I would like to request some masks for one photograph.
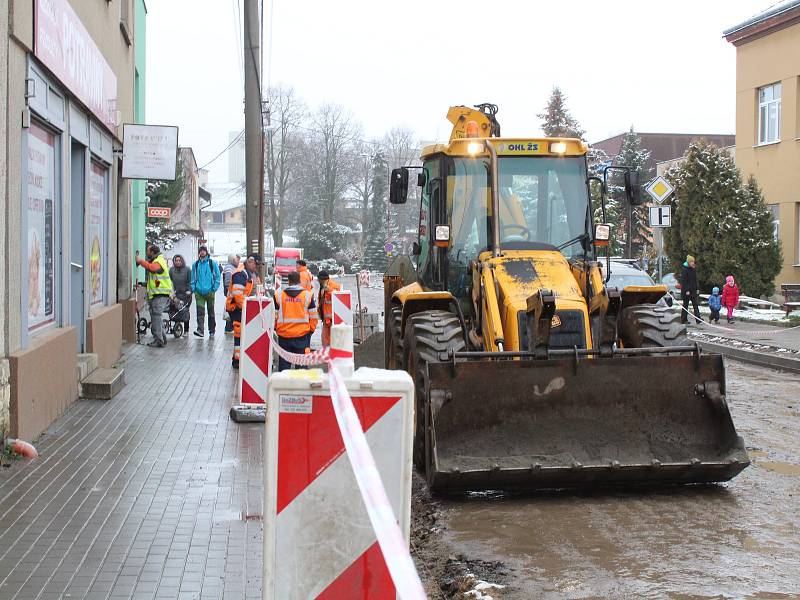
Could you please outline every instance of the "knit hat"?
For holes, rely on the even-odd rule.
[[[319,280],[326,280],[330,278],[329,274],[326,270],[323,270],[319,271],[318,276],[317,276]]]
[[[695,262],[695,257],[689,254],[687,254],[686,261],[687,263],[691,262]]]
[[[201,245],[200,247],[199,245],[198,253],[204,251],[208,254],[208,250],[207,246],[203,245]]]
[[[731,286],[734,285],[734,278],[732,275],[728,275],[726,278],[726,284],[731,285]]]
[[[712,290],[712,294],[719,294],[720,290],[719,287],[714,286]]]

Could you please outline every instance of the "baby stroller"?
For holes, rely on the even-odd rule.
[[[165,312],[164,325],[165,333],[173,335],[176,339],[181,337],[185,333],[184,328],[184,323],[188,318],[189,303],[172,296]],[[150,327],[150,320],[142,315],[137,301],[137,342],[139,342],[142,334],[143,336]]]
[[[181,337],[184,332],[184,324],[188,319],[188,314],[189,304],[173,296],[165,312],[168,318],[165,319],[165,332],[168,334],[173,334],[176,339]]]

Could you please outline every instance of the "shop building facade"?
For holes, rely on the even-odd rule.
[[[135,121],[135,28],[137,0],[11,0],[0,13],[0,100],[4,105],[0,130],[0,262],[3,272],[0,283],[0,384],[5,383],[0,414],[0,434],[34,440],[78,397],[78,355],[95,353],[99,367],[110,367],[119,359],[123,337],[123,304],[131,304],[131,184],[120,177],[122,124]]]

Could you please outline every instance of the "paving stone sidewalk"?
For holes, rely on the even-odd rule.
[[[262,561],[262,468],[263,424],[233,424],[228,417],[235,380],[230,368],[232,337],[223,335],[221,318],[216,339],[188,337],[170,341],[164,350],[135,345],[127,348],[123,361],[127,385],[113,401],[79,401],[38,440],[39,460],[18,462],[0,470],[0,599],[110,598],[260,598]],[[47,366],[42,364],[42,376],[47,377]]]

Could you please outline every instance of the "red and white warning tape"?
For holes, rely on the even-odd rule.
[[[765,336],[782,333],[796,329],[800,329],[800,326],[786,327],[782,327],[771,330],[761,330],[759,331],[738,329],[730,327],[724,327],[716,324],[708,323],[701,319],[700,321],[706,326],[715,329],[728,332],[745,333],[751,335],[756,335]],[[681,305],[677,305],[681,310],[687,313],[690,318],[697,318],[689,310]],[[725,316],[721,314],[721,318],[725,318]]]
[[[329,348],[320,348],[309,353],[305,354],[292,353],[280,347],[278,337],[273,333],[274,351],[283,359],[292,364],[300,366],[311,366],[324,364],[329,360],[330,354]]]

